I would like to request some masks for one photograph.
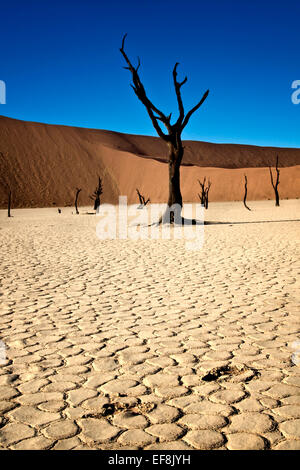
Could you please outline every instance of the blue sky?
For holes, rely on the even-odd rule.
[[[112,130],[134,134],[157,135],[145,110],[138,101],[130,86],[130,73],[122,68],[124,61],[119,50],[123,34],[127,32],[126,51],[134,63],[139,55],[141,59],[140,77],[151,100],[166,113],[176,116],[177,106],[172,80],[172,68],[178,60],[179,79],[188,76],[188,80],[181,90],[186,110],[198,102],[204,91],[209,88],[210,94],[204,105],[191,119],[183,134],[185,139],[300,148],[300,106],[292,103],[292,82],[300,79],[300,2],[296,0],[275,1],[263,0],[139,0],[103,0],[20,1],[12,0],[8,2],[1,1],[1,45],[0,80],[5,81],[7,89],[6,105],[0,104],[0,114],[24,120]]]

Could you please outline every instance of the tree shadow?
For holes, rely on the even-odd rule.
[[[154,222],[150,224],[142,224],[138,223],[136,224],[132,224],[132,226],[146,227],[164,225],[170,225],[175,227],[179,227],[185,225],[185,226],[204,225],[229,225],[229,226],[233,225],[248,224],[271,223],[297,222],[300,222],[300,219],[293,219],[277,220],[255,221],[240,221],[234,222],[228,221],[224,222],[220,221],[204,221],[202,220],[182,218],[179,222],[174,222],[173,224],[169,224],[165,222]]]
[[[215,221],[204,221],[204,225],[231,225],[250,224],[269,223],[275,223],[294,222],[300,222],[300,219],[286,219],[284,220],[275,220],[255,221],[243,221],[233,222],[227,221],[229,222]]]

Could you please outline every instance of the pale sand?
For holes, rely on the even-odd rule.
[[[55,209],[12,209],[13,218],[9,219],[5,210],[0,212],[1,268],[2,273],[0,331],[6,350],[6,360],[0,367],[0,447],[13,449],[300,449],[300,367],[294,364],[300,356],[292,343],[299,339],[299,248],[300,204],[298,200],[284,200],[277,209],[272,201],[247,203],[254,211],[248,212],[241,203],[211,203],[205,214],[206,220],[228,223],[205,225],[205,243],[200,251],[186,251],[183,240],[99,241],[95,235],[96,216],[72,215],[73,208],[63,208],[60,216]],[[203,379],[210,371],[225,366],[232,366],[227,375],[211,374],[209,382]]]

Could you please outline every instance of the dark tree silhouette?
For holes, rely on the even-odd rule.
[[[246,209],[247,209],[250,211],[252,210],[247,206],[246,202],[247,196],[247,177],[248,176],[244,175],[245,181],[245,189],[243,202]]]
[[[177,68],[180,63],[176,63],[173,69],[173,80],[178,106],[179,115],[177,121],[171,125],[171,117],[172,113],[166,115],[151,102],[147,95],[138,73],[140,65],[140,61],[139,57],[137,67],[133,66],[124,49],[125,41],[127,34],[125,34],[122,40],[122,44],[120,51],[128,66],[124,68],[131,72],[133,84],[130,84],[136,95],[145,107],[155,129],[160,138],[167,144],[168,148],[169,182],[169,194],[166,212],[159,222],[181,223],[182,197],[180,187],[180,167],[184,153],[184,149],[181,137],[182,132],[188,123],[190,118],[200,107],[204,103],[209,93],[209,89],[204,93],[200,101],[191,109],[186,114],[185,112],[181,95],[181,87],[188,81],[186,76],[182,82],[177,80]],[[167,133],[163,132],[159,120],[165,126]]]
[[[95,190],[92,196],[88,196],[90,197],[90,199],[94,200],[94,210],[96,210],[96,212],[99,206],[100,208],[100,197],[103,192],[102,185],[102,181],[100,177],[98,177],[98,185]]]
[[[8,217],[11,217],[11,190],[9,190],[8,195]]]
[[[211,182],[212,181],[208,180],[208,184],[205,190],[205,209],[208,209],[208,194],[211,186]]]
[[[201,192],[201,194],[198,193],[198,196],[201,202],[201,205],[205,206],[205,186],[206,178],[205,176],[202,183],[199,179],[198,182],[200,186]]]
[[[202,183],[199,179],[198,182],[199,183],[201,190],[201,194],[198,194],[199,200],[200,198],[201,204],[206,208],[204,209],[208,209],[208,194],[211,186],[211,182],[209,179],[206,187],[206,178],[205,176]]]
[[[145,206],[150,202],[150,198],[149,197],[146,201],[145,198],[140,192],[138,189],[136,189],[139,199],[140,204],[139,209],[143,208]]]
[[[78,207],[78,200],[79,194],[81,191],[81,189],[77,188],[76,189],[75,204],[76,215],[77,214],[79,214]]]
[[[279,197],[278,186],[280,182],[279,179],[280,170],[278,168],[278,157],[277,155],[276,162],[276,182],[274,183],[272,170],[270,166],[269,169],[271,181],[271,183],[275,193],[276,204],[275,204],[278,208],[279,206]]]
[[[17,184],[15,175],[14,171],[11,175],[8,166],[8,161],[12,161],[8,152],[4,152],[0,151],[0,157],[1,179],[1,185],[4,189],[7,195],[7,201],[8,217],[12,217],[11,214],[12,192],[11,188],[15,189],[16,187],[17,189]],[[10,174],[10,178],[8,182],[7,175]]]

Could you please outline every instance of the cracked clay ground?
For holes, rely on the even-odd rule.
[[[299,339],[299,253],[300,205],[298,201],[282,201],[280,208],[275,208],[274,201],[248,203],[253,210],[248,212],[240,202],[211,204],[205,216],[207,220],[229,223],[205,225],[205,243],[200,251],[187,251],[182,240],[100,241],[95,235],[96,216],[72,215],[72,208],[65,208],[59,216],[56,209],[25,209],[12,211],[13,218],[8,219],[6,211],[0,211],[0,237],[1,257],[0,336],[5,354],[0,365],[0,449],[300,449],[300,366],[300,356],[294,343]]]

